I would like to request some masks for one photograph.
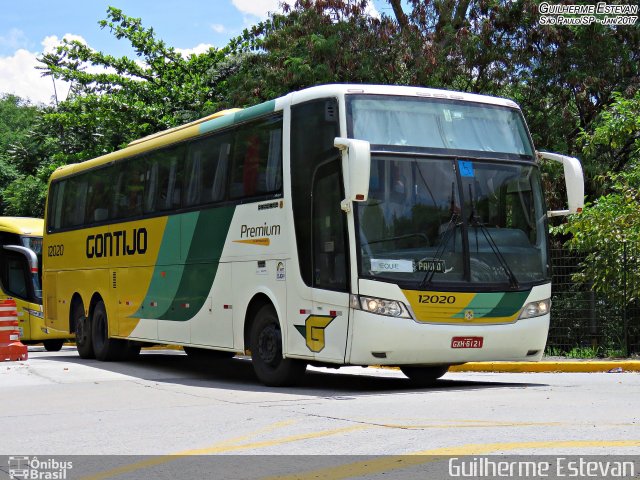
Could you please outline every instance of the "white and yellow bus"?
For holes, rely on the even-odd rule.
[[[44,223],[43,219],[20,217],[0,217],[0,300],[8,298],[15,299],[18,311],[20,339],[24,344],[43,343],[46,350],[51,351],[57,351],[61,349],[65,339],[69,337],[69,333],[63,333],[49,329],[45,325],[42,303],[41,276],[42,250]]]
[[[290,385],[303,374],[307,365],[395,365],[416,383],[427,384],[443,375],[450,365],[482,360],[540,360],[548,333],[551,290],[547,230],[547,215],[579,211],[583,201],[582,169],[576,158],[536,153],[518,105],[506,99],[413,87],[349,85],[329,85],[310,88],[247,109],[224,111],[191,124],[136,141],[123,150],[57,170],[51,177],[46,217],[44,281],[46,325],[75,334],[80,357],[108,360],[135,354],[144,343],[183,345],[188,354],[212,358],[250,351],[257,378],[269,385]],[[559,212],[546,212],[538,165],[541,156],[564,163],[569,209]]]

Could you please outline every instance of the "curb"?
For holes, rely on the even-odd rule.
[[[449,368],[449,372],[491,372],[514,373],[532,373],[551,372],[574,373],[606,372],[611,373],[634,372],[640,372],[640,361],[635,361],[623,360],[621,361],[551,361],[529,362],[472,362],[461,365],[453,366]]]

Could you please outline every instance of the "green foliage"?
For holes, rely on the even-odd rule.
[[[0,94],[0,155],[7,151],[11,145],[20,143],[24,140],[35,119],[38,109],[26,101],[14,95],[4,95]]]
[[[242,36],[230,41],[229,52],[233,55],[244,53],[239,70],[227,80],[222,88],[227,106],[243,106],[253,104],[313,85],[332,83],[401,83],[402,64],[399,60],[392,36],[393,24],[390,18],[378,20],[364,14],[367,1],[316,0],[299,0],[284,14],[275,14],[268,20],[244,32]]]
[[[129,17],[111,6],[99,26],[132,46],[136,57],[116,57],[73,40],[41,58],[43,74],[72,83],[70,97],[43,111],[19,104],[19,111],[30,111],[30,130],[20,138],[3,143],[4,129],[0,118],[0,188],[23,176],[37,177],[39,167],[50,168],[95,157],[125,146],[131,140],[190,121],[223,108],[248,106],[312,85],[339,82],[421,85],[512,97],[521,104],[538,148],[574,154],[582,158],[589,176],[588,194],[605,192],[597,179],[607,171],[622,172],[638,157],[637,136],[633,138],[633,121],[637,122],[637,93],[640,89],[640,25],[611,27],[596,24],[587,27],[539,26],[538,0],[388,0],[394,14],[373,18],[365,15],[367,0],[298,0],[294,5],[249,28],[223,48],[185,57],[157,37],[153,28],[145,27],[140,19]],[[553,171],[545,177],[551,193],[561,191]],[[36,188],[38,181],[21,182]],[[9,202],[21,198],[12,193]]]
[[[593,172],[599,175],[606,175],[609,171],[618,172],[624,170],[627,166],[640,164],[640,89],[633,96],[627,99],[621,92],[614,92],[612,96],[614,101],[610,107],[602,111],[594,123],[594,129],[590,132],[583,131],[580,138],[584,154],[589,163],[599,165]]]
[[[186,58],[157,38],[153,29],[143,27],[141,20],[124,15],[121,10],[111,7],[107,11],[108,19],[100,22],[101,28],[108,28],[116,38],[129,41],[138,59],[116,57],[97,51],[78,41],[66,41],[53,53],[44,55],[41,60],[45,74],[71,83],[72,87],[69,99],[61,103],[56,111],[46,115],[47,126],[56,126],[61,136],[65,154],[69,155],[68,163],[113,151],[134,139],[193,120],[204,111],[214,110],[217,106],[211,90],[207,74],[223,57],[215,48],[201,55],[192,55]]]
[[[556,229],[556,233],[569,235],[568,246],[586,254],[582,270],[574,280],[584,282],[593,282],[593,288],[623,302],[631,302],[640,296],[640,273],[635,269],[620,269],[623,259],[633,261],[640,244],[640,91],[631,98],[625,98],[620,94],[613,94],[615,100],[611,107],[602,112],[594,123],[593,133],[589,134],[583,131],[581,139],[585,154],[625,169],[618,173],[611,172],[595,177],[603,194],[586,205],[583,213],[572,217],[568,223]]]
[[[30,133],[38,114],[38,108],[14,95],[0,95],[0,199],[0,214],[7,200],[3,190],[17,180],[23,172],[36,171],[33,163],[21,161],[20,152],[29,147],[30,143]]]
[[[627,172],[616,174],[608,179],[609,186],[608,192],[593,202],[587,204],[583,212],[570,218],[569,222],[557,229],[558,233],[571,234],[566,245],[587,254],[581,272],[575,276],[575,280],[584,283],[592,282],[594,290],[605,293],[612,298],[628,302],[634,301],[640,294],[640,272],[636,269],[622,269],[621,265],[624,258],[631,261],[637,253],[640,240],[640,165],[636,165]],[[626,293],[626,298],[621,297]]]
[[[30,216],[42,218],[44,215],[44,207],[45,203],[47,182],[52,170],[45,168],[36,175],[22,175],[17,177],[11,184],[4,188],[3,193],[3,198],[6,203],[4,214],[12,216]]]

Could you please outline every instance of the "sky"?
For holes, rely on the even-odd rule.
[[[115,56],[126,55],[131,56],[132,52],[125,39],[118,41],[107,29],[100,29],[98,22],[106,18],[107,7],[111,6],[121,9],[125,15],[142,19],[143,26],[153,27],[157,37],[186,54],[202,52],[211,46],[221,47],[244,29],[266,18],[267,12],[278,10],[279,0],[61,0],[0,0],[0,94],[12,93],[36,103],[50,104],[53,100],[54,86],[51,77],[42,77],[41,72],[36,69],[38,56],[47,51],[52,51],[64,37],[84,41],[92,48]],[[385,0],[373,0],[370,11],[375,16],[390,9]],[[68,91],[68,85],[56,80],[58,98],[63,101]]]

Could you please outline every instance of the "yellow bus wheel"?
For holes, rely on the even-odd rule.
[[[85,316],[84,311],[84,307],[80,302],[74,305],[73,315],[76,347],[80,358],[87,359],[95,358],[92,342],[91,327],[90,319]]]
[[[101,300],[95,305],[91,319],[91,333],[93,348],[96,359],[103,361],[109,361],[120,360],[124,358],[126,354],[126,341],[118,339],[109,338],[108,319],[104,302]]]

